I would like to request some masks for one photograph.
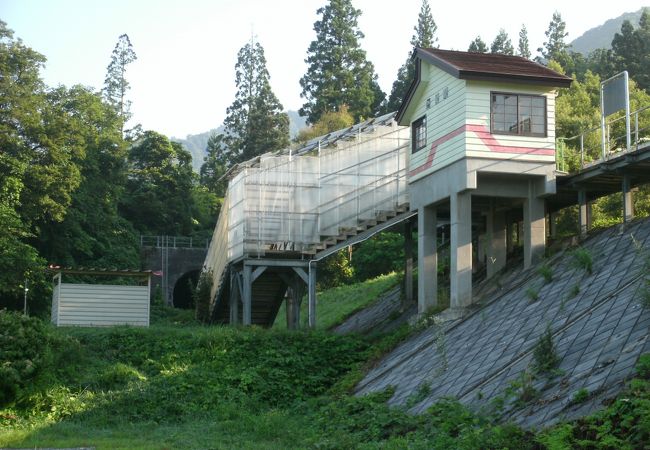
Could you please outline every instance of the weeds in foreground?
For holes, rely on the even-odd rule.
[[[546,284],[550,283],[553,279],[553,272],[551,267],[547,264],[544,264],[539,267],[538,272],[543,278]]]
[[[533,351],[533,369],[536,374],[543,375],[554,375],[560,362],[553,340],[550,324],[547,324],[545,332],[540,336],[536,345]]]
[[[592,256],[589,250],[583,247],[579,247],[572,252],[573,260],[573,264],[576,268],[585,270],[590,276],[593,271],[593,261]]]

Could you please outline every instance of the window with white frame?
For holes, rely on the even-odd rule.
[[[426,146],[426,116],[423,116],[418,119],[412,123],[412,154],[422,149]]]

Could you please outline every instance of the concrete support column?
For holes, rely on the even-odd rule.
[[[428,309],[437,306],[437,212],[435,207],[420,207],[418,211],[418,313],[423,315]]]
[[[300,326],[300,309],[302,297],[304,296],[305,290],[305,284],[301,277],[295,272],[291,278],[290,290],[290,294],[287,299],[286,317],[287,329],[292,330],[297,330]]]
[[[552,238],[556,238],[557,236],[557,212],[553,212],[549,213],[549,219],[550,237]]]
[[[243,290],[242,294],[243,310],[243,325],[251,325],[252,323],[252,267],[244,264],[243,271]]]
[[[472,300],[472,243],[471,226],[472,222],[471,211],[471,193],[467,191],[460,193],[452,194],[450,200],[451,205],[450,224],[450,289],[451,293],[450,304],[451,308],[461,308],[470,305]]]
[[[632,193],[630,176],[626,174],[623,177],[622,189],[623,199],[623,222],[625,226],[634,218],[633,197],[633,193]]]
[[[513,253],[512,252],[514,247],[513,232],[514,234],[514,223],[512,222],[512,218],[508,217],[506,217],[506,250],[507,254]]]
[[[239,298],[241,294],[239,291],[239,274],[232,268],[230,275],[230,325],[236,325],[239,321]]]
[[[405,261],[404,276],[404,288],[405,292],[404,299],[404,307],[409,307],[413,302],[413,235],[412,237],[413,229],[413,222],[409,220],[405,223],[404,230]]]
[[[578,194],[579,214],[579,218],[580,236],[584,237],[587,233],[591,226],[591,221],[590,206],[587,200],[587,194],[585,190],[579,190]]]
[[[487,267],[487,278],[491,278],[500,270],[505,267],[507,251],[507,236],[506,216],[504,212],[496,211],[492,202],[487,218],[487,230],[488,244]]]
[[[545,221],[544,200],[537,197],[531,192],[524,203],[524,267],[527,268],[530,266],[544,255],[546,231],[545,230]]]
[[[308,315],[309,327],[313,329],[316,327],[316,288],[317,272],[316,263],[312,263],[309,265],[308,282]]]

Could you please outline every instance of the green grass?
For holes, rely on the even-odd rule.
[[[351,315],[372,303],[382,294],[398,284],[400,280],[399,274],[391,273],[367,281],[333,288],[326,291],[317,293],[317,329],[326,330],[342,322]],[[284,302],[278,313],[273,328],[278,329],[286,329],[286,318],[285,305]],[[306,327],[308,323],[308,310],[307,299],[305,296],[301,304],[301,327]]]
[[[147,328],[120,327],[99,329],[83,328],[53,329],[49,326],[41,330],[43,356],[39,371],[11,402],[0,406],[0,447],[69,447],[92,446],[101,449],[221,448],[225,449],[362,448],[480,449],[489,448],[642,448],[650,439],[650,355],[643,355],[637,367],[637,378],[608,408],[582,420],[536,432],[526,431],[512,425],[496,423],[491,416],[474,413],[453,399],[442,399],[420,415],[412,415],[404,408],[388,406],[391,389],[359,398],[349,395],[345,389],[363,364],[377,357],[404,337],[404,329],[375,343],[358,336],[335,336],[322,331],[294,332],[248,328],[209,327],[197,325],[171,325],[161,317],[158,325]],[[429,386],[424,382],[415,395],[424,398],[429,394]]]

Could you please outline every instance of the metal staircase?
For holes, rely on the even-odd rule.
[[[341,248],[363,240],[414,215],[409,210],[406,180],[407,156],[410,139],[408,128],[396,126],[393,113],[310,141],[303,148],[274,155],[263,155],[240,165],[230,172],[228,189],[205,262],[205,268],[212,271],[213,280],[211,314],[213,321],[219,323],[239,322],[268,326],[272,324],[288,288],[297,306],[305,292],[304,284],[309,285],[310,299],[315,296],[315,276],[316,262]]]

